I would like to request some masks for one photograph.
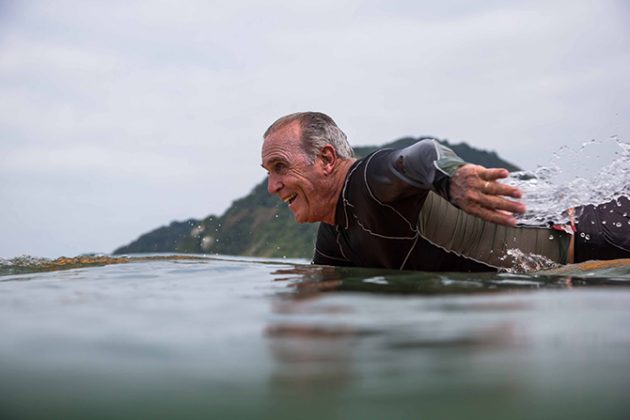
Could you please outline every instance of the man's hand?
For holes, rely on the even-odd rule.
[[[479,165],[467,164],[459,168],[450,179],[450,193],[451,201],[463,210],[490,222],[513,226],[517,223],[513,213],[525,213],[525,206],[521,203],[510,200],[503,197],[521,198],[521,193],[519,189],[497,182],[498,179],[506,178],[510,173],[505,169],[489,169]]]

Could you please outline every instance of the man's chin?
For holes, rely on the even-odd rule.
[[[295,214],[293,214],[295,222],[299,224],[306,223],[306,221],[302,218]]]
[[[309,222],[308,221],[304,214],[302,214],[298,212],[296,212],[292,210],[293,215],[296,223],[300,224]]]

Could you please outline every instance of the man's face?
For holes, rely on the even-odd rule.
[[[324,187],[324,176],[322,160],[317,158],[313,164],[309,163],[308,159],[301,147],[300,140],[300,124],[296,121],[277,130],[265,138],[262,148],[262,165],[268,172],[268,192],[279,196],[289,207],[298,223],[313,222],[321,221],[326,214],[331,211],[329,204],[323,201],[321,192]]]

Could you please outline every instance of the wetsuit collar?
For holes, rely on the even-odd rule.
[[[344,184],[336,204],[335,217],[335,226],[339,226],[343,228],[347,227],[348,223],[347,212],[345,208],[345,200],[347,200],[346,191],[350,178],[354,172],[357,168],[359,164],[363,159],[358,159],[351,165],[348,171],[344,180]]]

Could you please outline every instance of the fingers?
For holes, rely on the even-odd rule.
[[[516,218],[510,213],[507,213],[478,206],[473,206],[463,210],[465,210],[469,213],[479,217],[487,221],[499,224],[511,226],[515,226],[517,222]]]
[[[510,197],[518,199],[522,197],[521,191],[517,188],[500,183],[496,182],[485,181],[480,189],[479,189],[481,193],[487,197],[492,198],[503,196]],[[520,205],[523,207],[523,211],[517,211],[520,213],[524,212],[524,206]],[[509,201],[512,203],[514,201]]]
[[[492,222],[512,226],[516,224],[515,213],[524,213],[526,209],[523,204],[506,198],[520,198],[522,194],[518,189],[496,181],[505,178],[509,175],[508,170],[493,168],[489,169],[476,165],[467,164],[458,169],[451,179],[450,193],[452,201],[462,209],[467,212]]]
[[[490,209],[505,211],[512,213],[518,213],[520,214],[525,212],[525,207],[522,203],[515,201],[506,199],[500,196],[508,194],[492,195],[489,192],[484,194],[480,194],[474,201],[478,203],[481,206]]]
[[[494,194],[473,189],[469,189],[458,197],[460,201],[486,208],[496,210],[507,211],[513,213],[523,213],[525,210],[525,206],[520,202],[505,198],[501,195],[494,195]],[[488,189],[492,189],[489,186]]]
[[[522,194],[520,190],[514,187],[497,182],[494,181],[505,178],[510,175],[506,169],[501,169],[493,168],[489,169],[478,166],[477,169],[477,176],[479,177],[482,188],[480,188],[483,193],[487,194],[505,196],[516,198],[521,198]]]
[[[484,219],[495,223],[506,224],[512,226],[516,225],[516,220],[513,214],[525,213],[525,207],[522,203],[510,200],[499,196],[495,196],[479,192],[481,191],[469,190],[455,200],[454,202],[465,211],[480,217]]]
[[[486,168],[478,165],[474,165],[476,168],[476,173],[478,177],[484,180],[489,181],[493,181],[499,179],[507,178],[510,172],[505,169],[501,168]]]

